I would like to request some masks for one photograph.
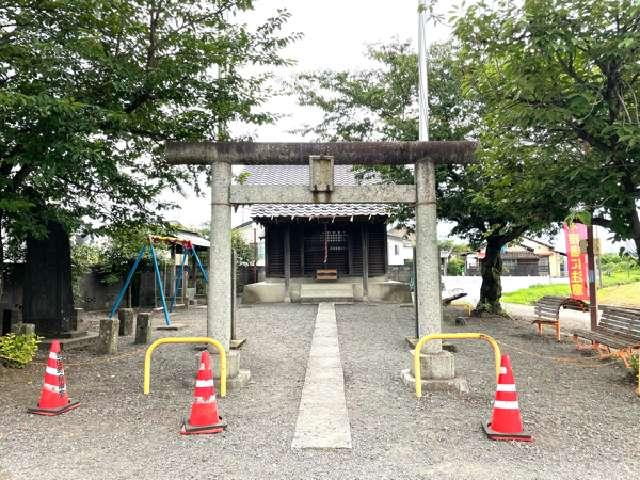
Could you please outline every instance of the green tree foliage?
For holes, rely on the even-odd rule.
[[[483,279],[477,311],[500,312],[500,274],[502,270],[500,251],[502,247],[526,232],[534,234],[543,230],[566,216],[568,208],[563,181],[557,175],[557,158],[532,149],[515,135],[496,136],[491,122],[483,122],[484,100],[464,88],[464,67],[451,45],[434,45],[430,51],[429,75],[431,140],[461,140],[467,137],[479,137],[481,146],[477,153],[477,163],[473,165],[440,167],[438,171],[439,216],[457,223],[452,233],[468,238],[473,249],[485,244],[486,253],[481,266]],[[324,139],[339,140],[418,140],[417,99],[418,88],[417,57],[407,42],[369,48],[369,57],[381,63],[379,68],[361,72],[325,72],[302,76],[296,87],[302,104],[321,109],[324,115],[321,124],[305,130]],[[401,166],[382,166],[373,168],[359,168],[362,177],[375,173],[383,183],[413,184],[412,170]],[[402,222],[412,221],[413,210],[405,207],[393,210],[394,218]]]
[[[496,136],[515,136],[542,154],[550,148],[557,150],[567,188],[576,207],[595,213],[593,223],[609,228],[620,239],[633,239],[640,250],[640,221],[636,204],[640,195],[640,61],[640,3],[632,0],[527,0],[522,4],[501,0],[490,4],[481,2],[472,6],[459,18],[456,28],[465,65],[467,87],[485,103],[484,117],[492,124]]]
[[[238,230],[232,229],[231,234],[231,246],[232,250],[236,255],[236,259],[237,265],[247,266],[248,265],[252,265],[255,257],[255,254],[253,245],[246,242]],[[210,228],[208,223],[197,231],[200,235],[206,238],[210,238]]]
[[[232,230],[231,235],[231,242],[232,250],[235,252],[237,265],[247,266],[253,264],[254,259],[255,255],[254,249],[252,245],[246,242],[240,233],[236,230]]]
[[[109,233],[108,239],[104,246],[100,248],[100,259],[94,268],[102,277],[103,282],[107,284],[114,284],[120,282],[130,269],[143,246],[147,243],[149,234],[162,236],[170,233],[170,228],[163,225],[152,225],[152,226],[132,228],[112,228]],[[173,259],[170,245],[155,241],[154,246],[158,259],[159,264],[172,264]],[[152,268],[153,263],[148,249],[142,260],[142,268]]]
[[[458,255],[470,252],[470,247],[467,243],[463,243],[457,242],[451,239],[444,240],[438,241],[438,246],[441,251],[446,251],[451,252]]]
[[[629,276],[632,271],[639,271],[640,267],[637,262],[637,259],[627,253],[623,253],[621,254],[605,254],[600,257],[600,264],[603,274],[610,276],[616,273],[627,273]]]
[[[181,182],[195,178],[196,168],[170,169],[162,160],[162,142],[166,140],[209,140],[217,138],[217,126],[233,120],[261,124],[271,120],[270,114],[254,112],[264,99],[263,84],[267,76],[243,77],[238,69],[245,64],[278,65],[286,63],[278,52],[297,37],[278,35],[289,14],[282,10],[255,29],[232,23],[239,13],[252,8],[252,0],[80,0],[42,1],[18,0],[0,5],[0,201],[0,231],[19,244],[27,235],[45,236],[48,219],[63,223],[69,231],[84,228],[147,224],[162,205],[156,195],[165,188],[179,189]]]
[[[456,276],[460,276],[464,274],[465,263],[463,259],[459,257],[452,257],[447,264],[447,275]]]

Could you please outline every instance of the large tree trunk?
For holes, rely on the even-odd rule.
[[[0,213],[0,305],[2,304],[4,281],[5,268],[4,259],[4,248],[3,225],[3,216],[1,211]]]
[[[68,235],[62,224],[51,220],[47,225],[48,235],[45,239],[36,239],[31,237],[27,238],[27,258],[23,296],[23,318],[25,322],[36,324],[36,334],[47,336],[62,336],[70,330],[74,304],[71,277],[70,247]]]
[[[502,248],[507,242],[503,236],[488,236],[485,255],[480,264],[481,268],[482,283],[480,291],[480,299],[475,309],[476,314],[481,315],[482,313],[499,314],[503,314],[500,300],[502,291],[501,286],[502,262],[500,253]]]
[[[631,229],[631,234],[636,247],[636,253],[638,262],[640,265],[640,219],[637,202],[637,193],[640,186],[633,182],[631,178],[628,175],[623,178],[621,184],[624,191],[628,196],[624,208],[627,210],[629,217]]]

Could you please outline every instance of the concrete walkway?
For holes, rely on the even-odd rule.
[[[296,427],[292,443],[293,449],[352,449],[351,432],[345,397],[343,374],[338,341],[335,308],[333,303],[319,303],[315,329],[309,356]]]

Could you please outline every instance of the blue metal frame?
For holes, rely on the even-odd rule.
[[[199,268],[203,274],[204,277],[206,282],[208,283],[208,275],[201,262],[197,254],[195,249],[192,244],[191,249],[191,251],[196,261]]]
[[[156,279],[162,303],[164,317],[166,325],[171,325],[171,322],[164,294],[164,290],[162,280],[159,269],[156,252],[154,247],[153,242],[149,242],[149,246],[153,261],[154,265]]]
[[[180,267],[176,280],[173,294],[169,310],[172,313],[176,303],[176,299],[178,288],[180,284],[183,274],[185,262],[188,257],[188,247],[183,246],[184,250],[183,251]]]
[[[156,252],[152,240],[144,244],[132,266],[123,285],[118,294],[108,317],[110,319],[112,318],[120,305],[135,273],[148,247],[153,261],[155,275],[162,303],[163,313],[166,325],[171,325],[170,314],[175,306],[177,290],[183,275],[184,267],[188,254],[193,255],[198,267],[202,273],[206,282],[208,283],[208,275],[202,263],[199,258],[193,245],[183,246],[184,250],[178,275],[176,279],[176,283],[169,310],[167,307],[162,280],[160,273]]]
[[[111,311],[108,318],[111,319],[117,310],[129,286],[132,279],[133,275],[138,267],[143,256],[144,256],[147,246],[147,244],[145,243],[139,253],[132,267],[129,272],[125,282],[122,287],[117,296]]]

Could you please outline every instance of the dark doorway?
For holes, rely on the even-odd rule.
[[[304,233],[305,274],[313,275],[319,269],[337,269],[338,274],[349,274],[349,234],[347,230],[335,225],[315,225],[311,226],[305,226]]]

